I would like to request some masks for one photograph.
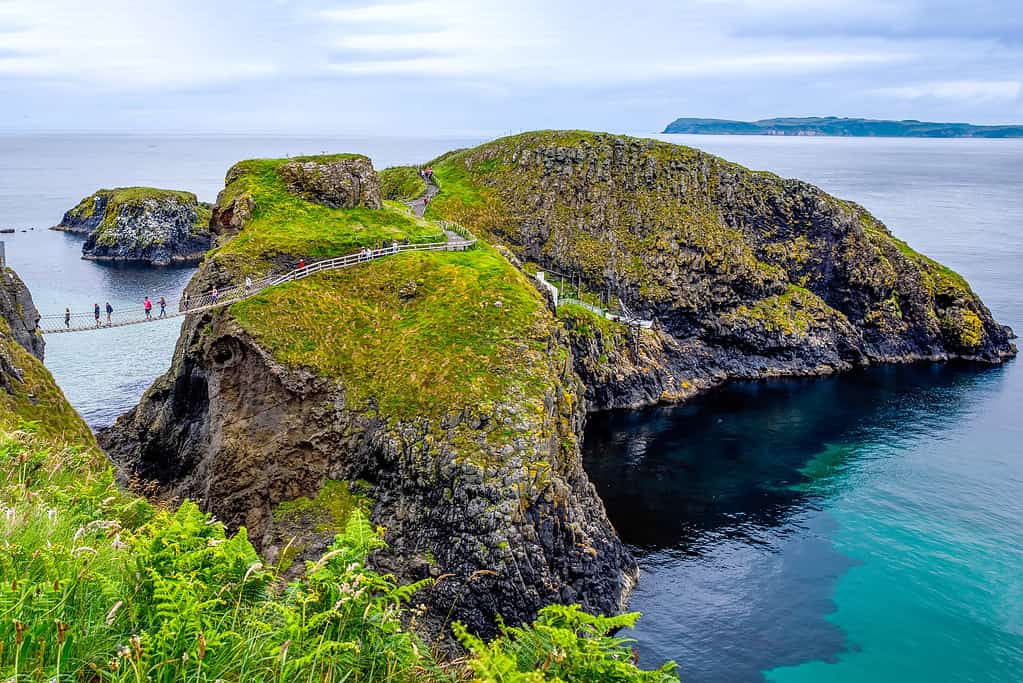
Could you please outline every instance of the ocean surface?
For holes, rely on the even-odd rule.
[[[644,664],[676,659],[688,683],[862,681],[1023,681],[1023,371],[1018,361],[992,368],[961,364],[877,368],[836,378],[733,384],[680,407],[596,415],[588,422],[585,463],[616,527],[639,559],[643,577],[630,605],[645,614],[632,635]],[[176,297],[193,270],[115,267],[80,260],[81,238],[45,230],[79,200],[102,186],[145,185],[191,190],[205,200],[214,199],[229,165],[242,158],[347,151],[367,153],[379,167],[426,160],[479,139],[319,138],[253,136],[0,135],[0,222],[9,262],[28,283],[42,313],[90,310],[93,303],[140,308],[143,295]],[[752,167],[804,179],[864,205],[911,245],[963,273],[1001,321],[1023,332],[1023,141],[657,136],[704,149]],[[147,385],[168,367],[180,321],[170,320],[149,325],[47,338],[46,363],[76,408],[94,428],[107,425],[136,402]]]
[[[836,378],[736,383],[679,407],[592,415],[585,435],[586,467],[606,503],[610,519],[637,556],[643,574],[630,606],[644,615],[634,633],[642,663],[651,665],[674,658],[688,683],[770,682],[1023,682],[1023,367],[1015,361],[998,368],[959,364],[876,368]],[[1001,322],[1023,332],[1023,141],[940,140],[680,136],[664,135],[662,139],[696,146],[749,166],[811,181],[837,195],[863,204],[908,243],[963,273]]]

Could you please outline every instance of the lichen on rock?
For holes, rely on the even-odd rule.
[[[369,159],[360,155],[333,155],[319,158],[301,157],[281,164],[277,172],[292,192],[308,201],[324,205],[330,208],[362,208],[381,209],[380,181]]]

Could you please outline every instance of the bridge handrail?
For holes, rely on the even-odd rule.
[[[460,251],[473,248],[478,240],[470,231],[455,223],[441,222],[442,227],[458,235],[462,239],[433,242],[394,245],[316,261],[277,276],[272,274],[251,281],[250,287],[244,284],[218,289],[215,299],[212,290],[188,298],[187,306],[184,295],[178,299],[178,310],[165,314],[162,318],[176,317],[232,304],[256,294],[270,287],[304,278],[323,271],[342,269],[366,262],[403,252],[426,251]],[[39,331],[46,333],[62,333],[116,327],[158,320],[161,316],[154,314],[150,317],[106,324],[102,318],[105,311],[101,311],[101,325],[64,326],[65,314],[52,314],[40,316],[39,321],[54,325],[53,327],[38,326]],[[73,313],[67,319],[76,321],[94,318],[93,311],[82,313]]]

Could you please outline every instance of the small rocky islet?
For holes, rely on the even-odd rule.
[[[545,605],[577,603],[591,613],[620,613],[637,578],[637,564],[618,538],[581,464],[580,443],[587,412],[681,401],[729,379],[834,373],[869,364],[959,358],[994,364],[1016,355],[1012,331],[998,323],[961,277],[902,243],[862,207],[830,196],[812,185],[746,169],[697,150],[642,139],[575,131],[547,131],[514,136],[442,156],[429,164],[438,192],[420,218],[402,202],[426,187],[412,167],[374,171],[369,159],[355,155],[249,160],[231,167],[208,224],[218,240],[187,287],[193,294],[291,268],[295,262],[343,255],[383,243],[436,241],[445,220],[459,223],[481,239],[474,251],[409,253],[273,287],[241,302],[185,317],[170,369],[146,391],[139,404],[98,437],[121,476],[160,502],[192,500],[235,532],[242,529],[263,560],[296,577],[325,553],[357,509],[382,530],[387,545],[372,551],[371,564],[405,582],[434,581],[415,598],[424,605],[416,626],[431,638],[446,634],[452,618],[485,637],[499,634],[498,623],[529,623]],[[570,275],[583,301],[608,291],[652,326],[650,330],[612,320],[578,304],[555,306],[533,274],[542,270]]]
[[[86,236],[82,258],[98,261],[143,263],[148,265],[165,266],[174,263],[199,263],[212,244],[209,228],[211,205],[198,201],[194,193],[145,187],[102,189],[83,199],[74,207],[66,212],[59,223],[51,229]]]

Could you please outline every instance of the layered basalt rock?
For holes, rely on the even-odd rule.
[[[40,361],[44,359],[45,342],[38,325],[40,316],[28,288],[12,268],[2,268],[0,272],[0,314],[7,323],[11,338]]]

